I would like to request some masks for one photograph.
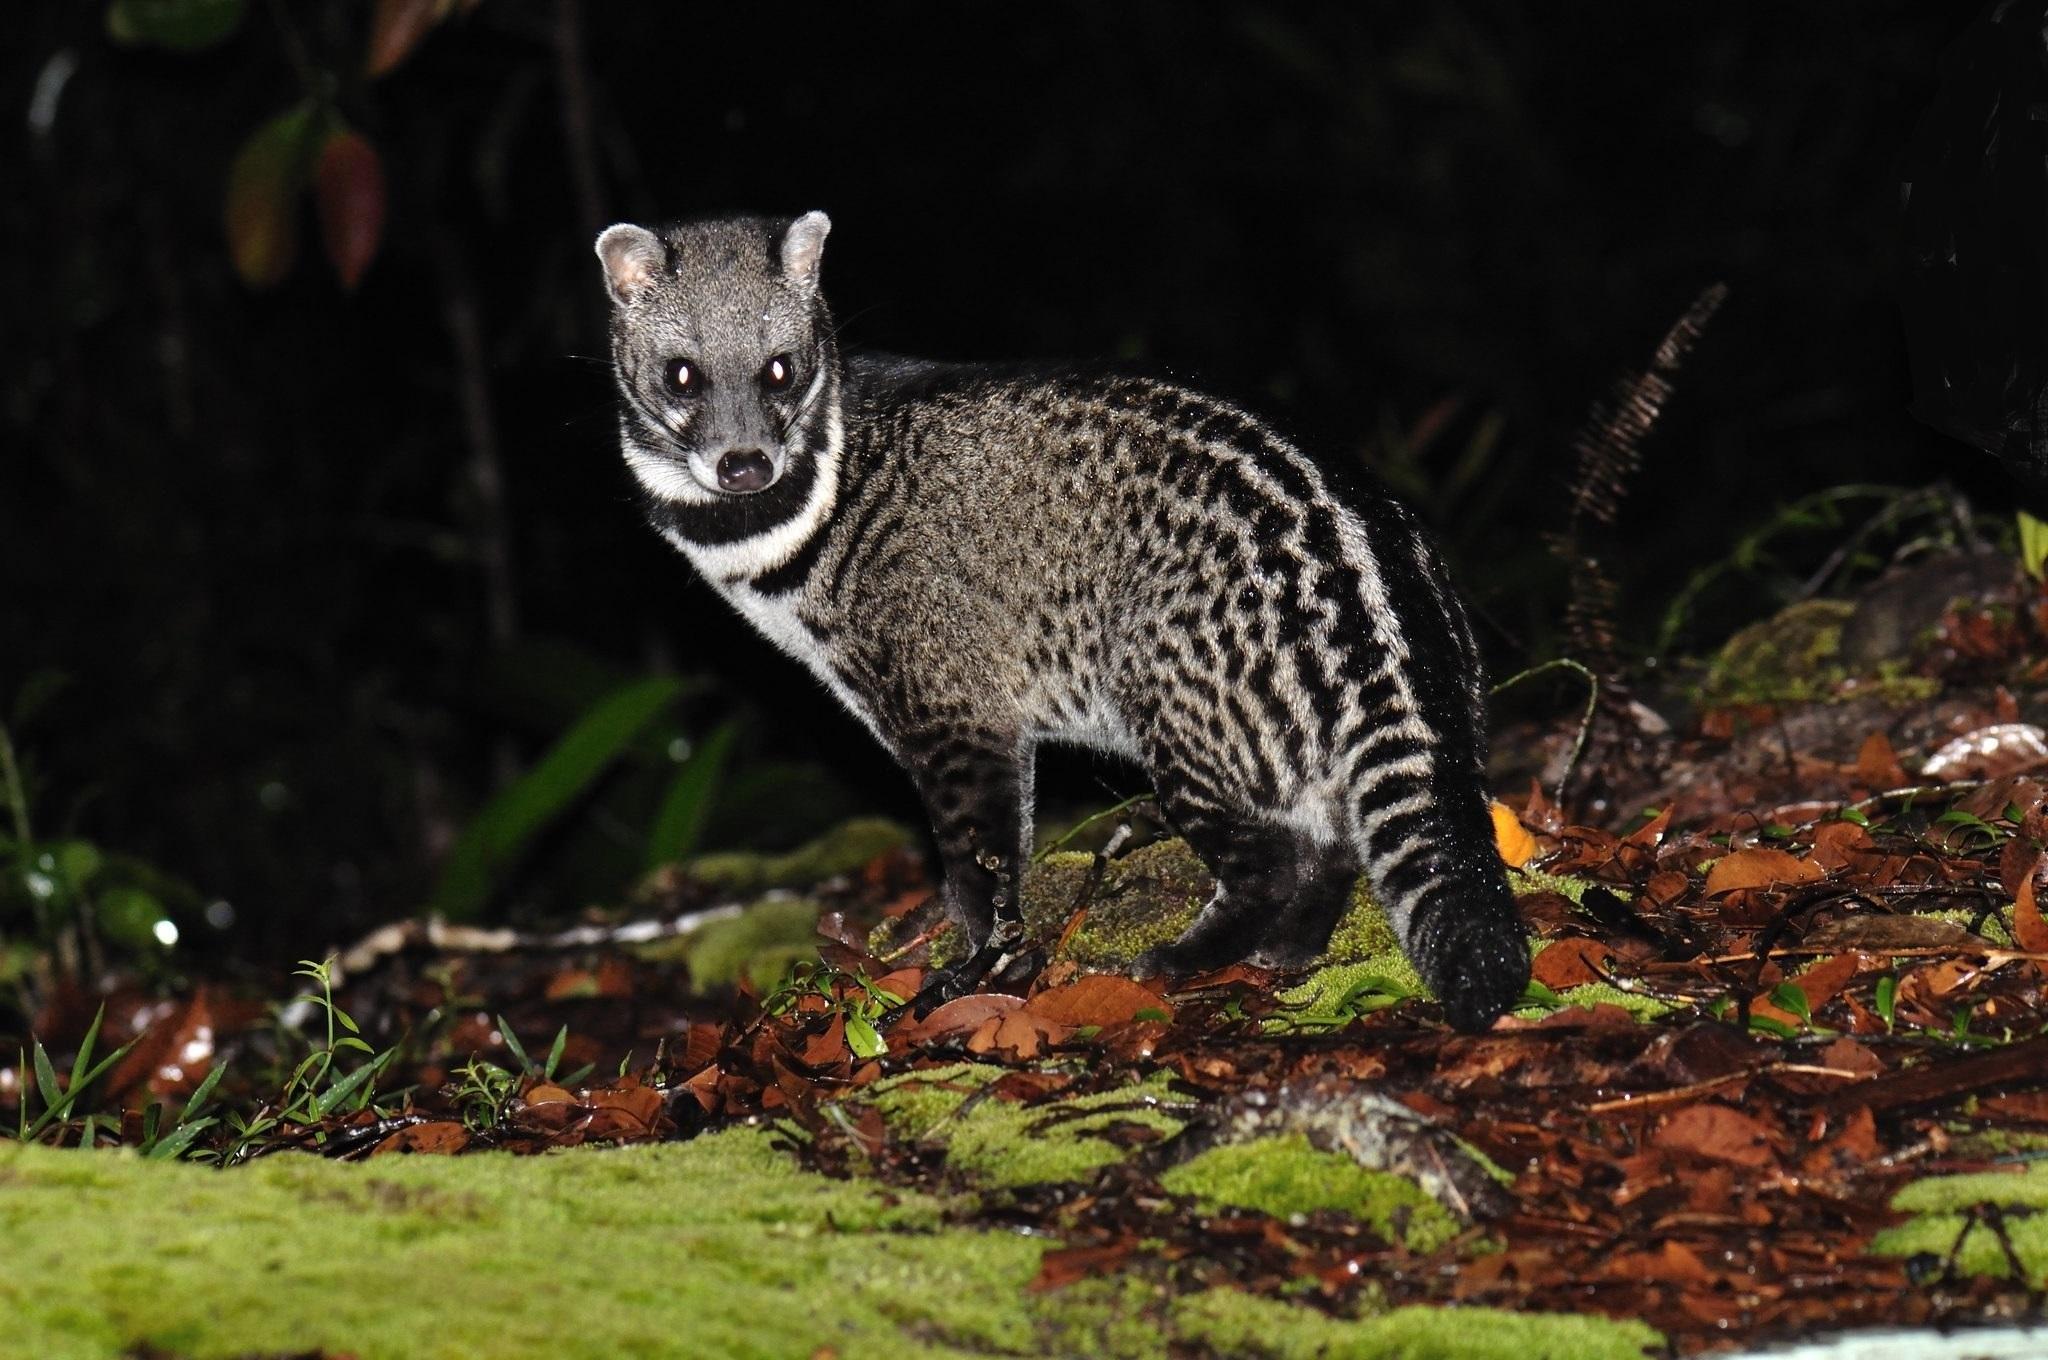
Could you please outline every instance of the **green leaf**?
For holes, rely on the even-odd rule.
[[[1803,990],[1794,983],[1788,981],[1778,984],[1772,991],[1770,999],[1774,1005],[1798,1017],[1803,1024],[1811,1021],[1810,1001]]]
[[[516,1060],[522,1073],[532,1073],[536,1070],[534,1066],[510,1025],[500,1015],[496,1017],[498,1030],[510,1053]]]
[[[536,766],[491,800],[464,831],[450,856],[430,904],[432,910],[451,919],[470,919],[480,912],[500,880],[539,833],[584,795],[633,739],[636,734],[675,700],[683,686],[674,679],[658,677],[631,682],[612,692],[581,717]]]
[[[847,1016],[845,1033],[849,1048],[856,1057],[866,1059],[880,1056],[888,1051],[887,1043],[868,1020],[855,1016]]]
[[[566,1024],[559,1028],[554,1040],[543,1070],[543,1076],[549,1080],[553,1080],[559,1064],[564,1054],[568,1032]]]
[[[738,730],[737,724],[729,721],[714,729],[681,764],[663,800],[650,833],[645,863],[650,870],[685,859],[696,849],[713,800],[714,793]]]
[[[195,52],[222,42],[239,28],[247,9],[246,0],[114,0],[107,10],[107,32],[114,41],[127,45],[150,44],[181,52]]]
[[[224,1076],[227,1069],[226,1063],[217,1061],[207,1075],[192,1092],[173,1126],[174,1129],[184,1127],[203,1108]]]
[[[46,1111],[55,1107],[64,1097],[64,1092],[44,1045],[37,1039],[32,1044],[37,1088]]]
[[[132,950],[156,947],[155,931],[156,923],[166,917],[164,906],[154,895],[140,888],[124,885],[108,889],[99,895],[97,902],[97,925],[101,935],[111,942]]]
[[[1874,1007],[1889,1031],[1893,1029],[1898,982],[1896,976],[1888,975],[1877,981],[1874,994]]]
[[[52,848],[58,869],[76,891],[88,888],[101,869],[104,859],[97,847],[83,840],[73,840],[59,843]]]
[[[1752,1013],[1750,1017],[1750,1026],[1752,1030],[1761,1031],[1779,1038],[1792,1039],[1798,1035],[1798,1029],[1774,1018]]]
[[[217,1124],[218,1120],[211,1116],[188,1123],[184,1123],[144,1150],[143,1155],[148,1158],[160,1160],[175,1160],[181,1157],[201,1133]]]
[[[2021,509],[2017,515],[2020,545],[2020,564],[2027,574],[2038,581],[2044,578],[2044,564],[2048,564],[2048,524]]]
[[[225,202],[225,227],[234,267],[244,283],[253,288],[268,288],[282,281],[296,260],[299,228],[299,198],[307,183],[315,147],[316,107],[310,100],[264,123],[243,143],[231,164]]]
[[[364,1090],[380,1069],[382,1062],[381,1058],[366,1064],[341,1079],[315,1100],[312,1109],[316,1119],[327,1117],[360,1092],[368,1093]]]

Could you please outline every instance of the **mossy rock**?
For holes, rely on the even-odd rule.
[[[898,824],[879,818],[851,819],[811,842],[779,854],[733,851],[699,855],[682,866],[682,874],[721,893],[736,896],[758,894],[773,888],[805,889],[832,877],[855,872],[880,855],[914,844],[911,834]]]
[[[687,965],[693,986],[700,992],[736,986],[743,975],[757,990],[766,992],[779,984],[796,964],[816,959],[819,942],[815,929],[821,908],[809,899],[779,893],[768,895],[742,908],[733,915],[709,921],[688,934],[649,942],[635,947],[634,955],[650,962],[681,960]]]
[[[1835,600],[1812,600],[1796,603],[1730,637],[1711,662],[1700,688],[1703,705],[1761,704],[1811,701],[1828,697],[1848,674],[1839,659],[1843,627],[1854,612],[1854,604]]]
[[[1025,879],[1024,912],[1028,938],[1049,947],[1059,940],[1076,906],[1086,900],[1087,917],[1056,956],[1098,971],[1121,971],[1146,950],[1175,939],[1191,924],[1213,892],[1214,878],[1182,839],[1158,840],[1108,864],[1093,894],[1085,891],[1095,860],[1090,853],[1056,852],[1029,866]],[[1411,966],[1403,959],[1391,925],[1362,879],[1354,885],[1351,908],[1337,926],[1318,964],[1323,967],[1362,962],[1384,963],[1426,995]],[[918,911],[880,923],[870,935],[867,945],[878,958],[892,958],[913,940],[930,932],[931,962],[939,967],[961,956],[961,940],[935,900]],[[1582,880],[1531,871],[1509,870],[1510,887],[1518,894],[1554,890],[1578,902],[1589,884]]]
[[[983,1099],[966,1106],[982,1085],[1003,1075],[1002,1068],[961,1062],[878,1081],[854,1101],[875,1106],[898,1138],[944,1145],[948,1169],[983,1189],[1005,1189],[1034,1184],[1081,1181],[1128,1153],[1100,1135],[1106,1125],[1134,1121],[1166,1135],[1179,1131],[1183,1122],[1168,1111],[1143,1107],[1150,1101],[1171,1101],[1167,1073],[1117,1090],[1029,1108],[1009,1100]]]
[[[1300,1133],[1216,1146],[1166,1173],[1160,1181],[1168,1191],[1195,1196],[1206,1208],[1227,1205],[1257,1210],[1283,1219],[1323,1210],[1341,1211],[1371,1226],[1384,1240],[1403,1243],[1416,1252],[1429,1252],[1452,1240],[1463,1228],[1454,1216],[1405,1175],[1365,1169],[1341,1153],[1318,1150]]]

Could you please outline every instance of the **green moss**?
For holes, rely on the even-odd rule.
[[[1029,1184],[1078,1181],[1126,1155],[1123,1149],[1094,1134],[1118,1120],[1141,1123],[1168,1135],[1179,1130],[1183,1122],[1167,1111],[1133,1107],[1150,1100],[1177,1100],[1169,1094],[1166,1072],[1118,1090],[1027,1108],[1013,1101],[981,1099],[962,1115],[961,1106],[980,1086],[1002,1074],[1002,1069],[963,1063],[887,1078],[856,1099],[872,1101],[898,1136],[943,1143],[948,1167],[984,1188],[1011,1188]]]
[[[1968,909],[1941,909],[1918,914],[1952,923],[1974,933],[1995,947],[2003,949],[2014,949],[2014,942],[2001,917],[1996,914],[1984,914]]]
[[[1863,679],[1857,692],[1873,694],[1884,704],[1895,707],[1904,707],[1933,700],[1941,693],[1941,682],[1935,678],[1911,673],[1909,661],[1893,658],[1878,663],[1873,676]]]
[[[1917,1215],[1910,1222],[1881,1231],[1872,1239],[1871,1250],[1879,1255],[1908,1256],[1926,1253],[1945,1258],[1962,1237],[1955,1268],[1963,1274],[2006,1278],[2012,1273],[1994,1229],[1983,1223],[1969,1223],[1967,1212],[1972,1206],[1987,1203],[2018,1212],[2006,1216],[2003,1224],[2032,1288],[2048,1287],[2048,1163],[2036,1163],[2026,1170],[2007,1174],[1982,1173],[1922,1179],[1902,1188],[1891,1200],[1893,1209]]]
[[[1566,1007],[1592,1008],[1602,1004],[1618,1006],[1643,1021],[1652,1020],[1678,1009],[1677,1004],[1662,999],[1620,989],[1606,983],[1594,982],[1567,989],[1559,995]],[[1524,1018],[1539,1018],[1548,1012],[1543,1008],[1534,1007],[1518,1010],[1516,1014]]]
[[[1213,878],[1183,840],[1167,838],[1107,864],[1100,882],[1088,889],[1096,858],[1090,853],[1066,851],[1052,853],[1028,867],[1023,894],[1026,927],[1031,939],[1050,945],[1060,938],[1078,903],[1086,902],[1089,913],[1058,956],[1096,970],[1122,970],[1146,950],[1177,938],[1196,917],[1213,890]],[[1398,952],[1398,942],[1385,915],[1362,880],[1354,886],[1351,909],[1337,927],[1319,962],[1337,964],[1381,959]],[[957,931],[939,923],[936,904],[922,912],[882,922],[871,934],[868,946],[880,957],[891,957],[911,941],[929,932],[932,963],[942,966],[960,953]],[[1585,881],[1535,872],[1510,875],[1516,892],[1557,891],[1577,902],[1587,886]]]
[[[1577,904],[1582,902],[1584,894],[1593,884],[1588,880],[1531,869],[1510,869],[1508,875],[1512,891],[1518,896],[1544,891],[1557,892]]]
[[[1372,896],[1362,879],[1353,889],[1351,907],[1334,932],[1321,960],[1325,964],[1347,963],[1377,958],[1399,952],[1399,943],[1384,911]]]
[[[356,1166],[285,1154],[230,1172],[144,1162],[131,1156],[0,1146],[0,1228],[10,1246],[0,1291],[7,1354],[67,1360],[110,1359],[147,1345],[195,1359],[316,1349],[380,1360],[435,1360],[439,1357],[794,1356],[832,1345],[843,1353],[935,1356],[1032,1349],[1037,1327],[1025,1301],[1042,1247],[1010,1234],[939,1230],[938,1203],[800,1172],[761,1132],[738,1130],[684,1144],[530,1157],[392,1158]]]
[[[1286,1009],[1265,1021],[1269,1031],[1327,1028],[1346,1024],[1359,1015],[1389,1006],[1407,998],[1431,995],[1411,962],[1397,949],[1367,959],[1322,968],[1297,986],[1278,992],[1276,998]]]
[[[1366,1170],[1346,1155],[1315,1149],[1304,1135],[1292,1134],[1218,1146],[1167,1172],[1161,1183],[1171,1192],[1195,1196],[1206,1205],[1230,1205],[1262,1211],[1283,1218],[1323,1209],[1343,1211],[1370,1225],[1386,1240],[1404,1242],[1419,1253],[1433,1250],[1456,1236],[1461,1229],[1456,1219],[1408,1178],[1392,1173]]]
[[[1056,941],[1084,894],[1089,913],[1060,956],[1094,969],[1121,969],[1146,950],[1176,938],[1193,921],[1212,891],[1213,881],[1206,868],[1181,839],[1157,841],[1110,863],[1093,894],[1085,893],[1095,858],[1087,853],[1057,852],[1029,867],[1024,888],[1025,925],[1033,940]]]
[[[1170,1295],[1163,1283],[1133,1270],[1107,1279],[1086,1279],[1037,1296],[1032,1305],[1038,1333],[1040,1355],[1107,1357],[1117,1360],[1154,1360],[1167,1355],[1164,1315]]]
[[[675,945],[688,966],[693,985],[701,991],[736,985],[743,973],[758,989],[767,990],[779,983],[796,963],[815,958],[819,941],[815,931],[820,908],[807,899],[778,896],[755,902],[736,916],[708,923]]]
[[[1483,1309],[1410,1307],[1358,1321],[1333,1318],[1310,1309],[1219,1288],[1175,1301],[1169,1323],[1176,1337],[1203,1343],[1219,1354],[1281,1360],[1640,1360],[1648,1348],[1662,1344],[1662,1337],[1644,1323],[1569,1315],[1508,1313]]]
[[[1627,1355],[1615,1337],[1651,1338],[1646,1329],[1597,1321],[1410,1309],[1364,1323],[1333,1320],[1302,1306],[1215,1292],[1171,1301],[1162,1275],[1142,1269],[1045,1293],[1029,1291],[1045,1241],[947,1226],[939,1200],[805,1173],[760,1130],[734,1130],[682,1144],[519,1157],[397,1157],[350,1165],[284,1153],[229,1173],[105,1152],[82,1153],[0,1143],[0,1230],[8,1244],[8,1268],[0,1277],[0,1353],[50,1360],[111,1360],[150,1347],[193,1360],[317,1349],[378,1360],[658,1357],[789,1357],[829,1348],[848,1358],[1068,1354],[1162,1360],[1175,1345],[1260,1356]],[[899,1117],[923,1101],[920,1117],[957,1107],[959,1094],[894,1092]],[[1447,1335],[1518,1349],[1442,1350]],[[995,1100],[958,1121],[972,1130]],[[978,1085],[976,1070],[962,1067],[953,1077]],[[1068,1135],[1021,1135],[1024,1145]]]
[[[756,894],[772,888],[804,888],[834,876],[854,872],[878,856],[913,843],[910,834],[896,824],[882,819],[862,818],[847,821],[813,841],[782,854],[726,852],[697,856],[684,866],[687,876],[722,892],[734,895]]]

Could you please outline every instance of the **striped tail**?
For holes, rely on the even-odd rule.
[[[1379,615],[1391,625],[1381,633],[1396,643],[1382,654],[1382,674],[1370,685],[1386,696],[1377,725],[1357,745],[1352,779],[1354,847],[1377,900],[1383,905],[1409,958],[1442,1001],[1451,1024],[1464,1031],[1482,1031],[1521,998],[1530,974],[1527,941],[1494,839],[1484,782],[1486,727],[1484,674],[1467,618],[1429,541],[1403,507],[1376,496],[1361,506]]]

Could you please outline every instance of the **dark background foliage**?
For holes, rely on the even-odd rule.
[[[1555,653],[1561,593],[1538,536],[1559,520],[1570,427],[1707,282],[1727,280],[1732,298],[1686,373],[1614,545],[1629,619],[1652,619],[1690,571],[1786,500],[1839,481],[1955,479],[1987,507],[2006,496],[1991,463],[1913,424],[1894,295],[1899,156],[1970,7],[1868,4],[762,6],[490,0],[438,27],[388,79],[359,78],[370,5],[282,0],[253,6],[229,41],[195,54],[112,43],[99,4],[42,2],[12,15],[4,63],[15,154],[1,211],[6,327],[0,377],[0,701],[52,671],[70,683],[25,729],[42,821],[138,852],[238,906],[241,944],[300,953],[417,906],[462,820],[569,721],[598,676],[670,672],[701,681],[681,719],[692,732],[731,712],[751,717],[711,842],[777,844],[852,806],[908,810],[901,778],[810,681],[742,628],[637,519],[615,449],[592,234],[603,222],[740,209],[833,214],[826,281],[849,343],[951,357],[1132,355],[1196,375],[1276,412],[1333,461],[1374,465],[1439,524],[1506,670]],[[331,73],[336,104],[382,153],[391,191],[385,242],[358,290],[341,290],[312,244],[281,286],[256,293],[235,278],[220,223],[228,164],[248,134]],[[1699,619],[1696,644],[1743,615],[1738,599]]]

